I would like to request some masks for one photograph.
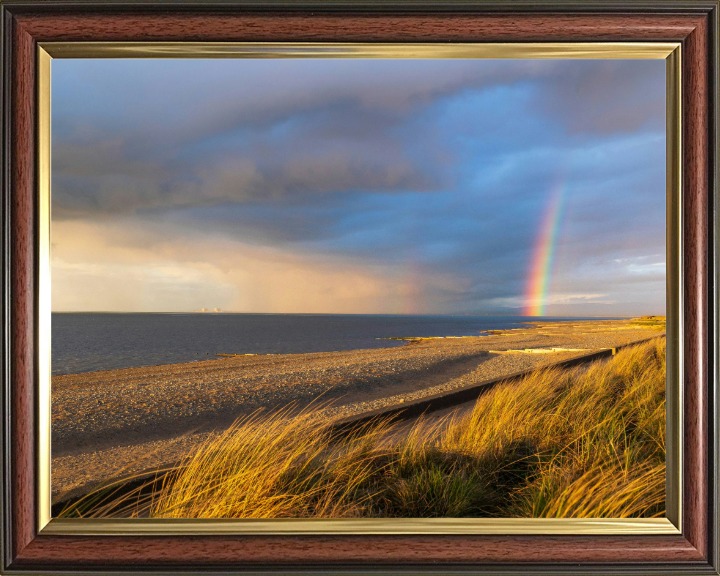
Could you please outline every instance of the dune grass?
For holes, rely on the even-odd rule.
[[[630,326],[636,326],[656,331],[666,331],[666,316],[641,316],[630,321]]]
[[[289,410],[268,414],[258,413],[238,421],[232,428],[205,445],[142,498],[138,493],[124,494],[122,505],[73,506],[62,515],[89,516],[136,515],[165,518],[435,517],[656,517],[664,515],[665,479],[665,339],[661,338],[621,351],[611,359],[568,370],[540,370],[520,380],[500,385],[480,398],[471,413],[450,416],[433,424],[421,419],[408,429],[377,422],[346,437],[335,438],[318,427],[312,409],[293,416]]]

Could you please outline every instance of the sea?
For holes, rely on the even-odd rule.
[[[216,359],[215,354],[277,354],[327,352],[406,345],[406,341],[386,338],[421,337],[480,336],[490,330],[521,328],[523,323],[540,319],[519,316],[296,314],[225,313],[52,313],[51,374],[58,375]],[[597,320],[614,318],[583,318],[543,317],[542,321]]]

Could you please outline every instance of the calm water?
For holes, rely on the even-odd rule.
[[[323,352],[386,347],[404,345],[403,341],[381,340],[377,338],[417,336],[456,336],[477,335],[486,330],[516,328],[530,318],[491,316],[328,315],[296,314],[249,314],[53,313],[52,318],[52,375],[176,363],[214,358],[214,353],[269,354]],[[544,318],[545,321],[562,321],[570,318]]]

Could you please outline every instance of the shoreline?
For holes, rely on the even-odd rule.
[[[330,421],[427,396],[584,354],[576,351],[541,354],[499,354],[489,350],[560,347],[591,350],[610,347],[646,337],[659,336],[659,332],[622,321],[532,323],[542,328],[467,338],[434,339],[401,346],[340,352],[240,357],[143,368],[133,368],[53,377],[53,501],[81,485],[126,473],[160,467],[193,449],[214,431],[224,429],[239,416],[260,409],[267,409],[296,401],[300,409],[319,396],[332,403],[323,414]]]
[[[390,344],[381,347],[323,351],[282,353],[225,353],[221,352],[215,353],[203,359],[157,364],[150,364],[139,366],[132,366],[121,368],[111,368],[100,370],[91,370],[79,372],[52,374],[52,379],[63,377],[79,377],[111,372],[159,368],[170,366],[179,366],[187,364],[191,365],[230,358],[253,357],[280,356],[288,357],[293,356],[324,354],[338,354],[352,352],[359,352],[385,350],[419,343],[423,341],[474,339],[484,338],[496,335],[506,335],[521,334],[521,330],[525,331],[539,329],[537,325],[552,324],[571,324],[569,321],[546,322],[536,321],[518,322],[525,327],[502,329],[490,329],[482,331],[475,335],[451,336],[414,336],[392,337],[375,337],[374,340],[384,340],[398,342],[404,340],[405,344]],[[573,322],[596,322],[591,320],[579,320]],[[617,322],[617,320],[608,321],[603,319],[602,322]]]
[[[393,347],[415,340],[483,337],[504,331],[533,329],[538,319],[518,320],[518,317],[503,317],[487,316],[491,320],[483,322],[483,317],[469,316],[478,322],[465,326],[436,326],[428,334],[428,326],[422,323],[416,327],[401,318],[442,321],[448,319],[464,318],[464,316],[437,316],[397,315],[400,319],[400,325],[389,333],[383,324],[374,326],[371,334],[362,328],[356,333],[357,327],[350,326],[338,333],[333,324],[326,325],[320,332],[304,343],[304,334],[296,331],[297,326],[288,326],[292,333],[282,335],[279,345],[271,344],[265,337],[253,342],[246,341],[247,333],[237,335],[239,340],[208,342],[205,334],[200,334],[199,339],[171,337],[168,349],[153,345],[154,340],[142,346],[126,348],[126,343],[122,337],[111,346],[92,347],[78,354],[63,346],[63,331],[57,332],[58,346],[53,352],[52,377],[134,368],[147,368],[165,365],[213,360],[220,356],[277,355],[338,352]],[[323,316],[330,318],[343,317],[361,318],[372,317],[385,318],[389,315],[321,315],[309,314],[308,317]],[[580,319],[560,318],[542,323],[566,323],[572,321],[601,321],[584,317]],[[166,325],[163,330],[186,335],[188,327]],[[103,341],[104,335],[91,330],[94,342]],[[166,332],[154,330],[153,337],[164,341]],[[78,334],[67,334],[67,340],[72,341]],[[88,316],[102,316],[106,313],[87,313]],[[304,316],[298,315],[277,314],[278,317]],[[177,314],[156,314],[160,316],[177,316]],[[137,316],[134,312],[124,315]],[[118,326],[120,333],[125,328]]]

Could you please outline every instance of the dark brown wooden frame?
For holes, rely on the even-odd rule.
[[[66,573],[118,571],[317,572],[357,573],[484,572],[718,574],[717,363],[717,147],[718,4],[715,0],[534,4],[519,0],[503,3],[350,3],[300,4],[287,0],[276,3],[228,2],[180,2],[49,0],[34,2],[3,0],[1,57],[2,131],[1,177],[2,199],[2,414],[2,554],[0,570],[6,573]],[[261,536],[53,536],[37,532],[35,440],[36,340],[37,332],[36,67],[37,42],[48,41],[319,41],[390,42],[665,41],[682,43],[683,200],[683,376],[685,381],[683,467],[683,534],[634,536],[461,535],[431,536]]]

